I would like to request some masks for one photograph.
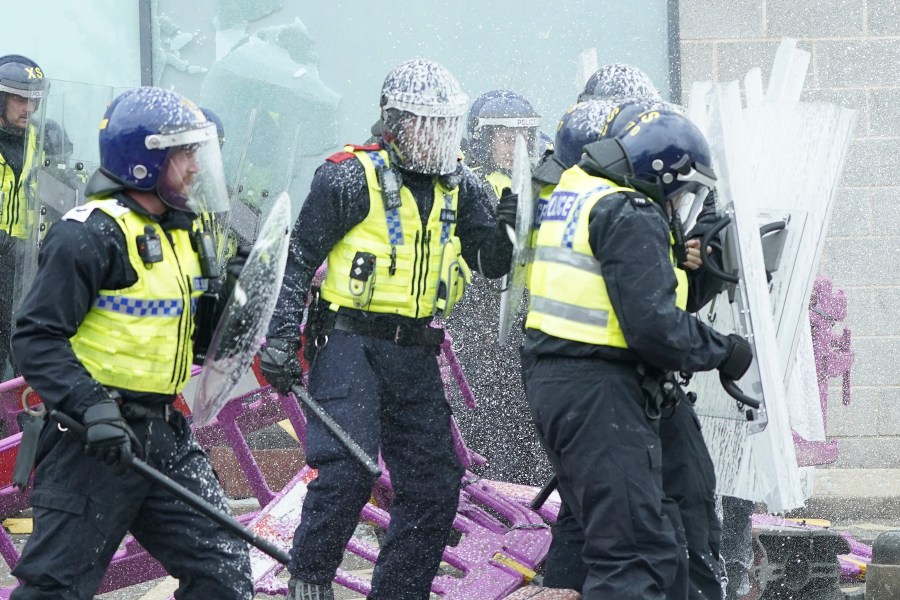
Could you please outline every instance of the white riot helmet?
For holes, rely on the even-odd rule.
[[[468,99],[455,77],[443,66],[435,62],[423,59],[414,59],[400,64],[388,74],[383,84],[380,103],[383,126],[382,135],[385,147],[391,155],[391,160],[400,167],[418,173],[437,175],[449,174],[456,170]]]

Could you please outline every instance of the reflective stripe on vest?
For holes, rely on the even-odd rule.
[[[199,259],[192,247],[189,230],[173,229],[166,234],[159,225],[147,217],[120,205],[114,200],[95,200],[81,207],[82,215],[85,208],[102,211],[113,218],[122,231],[127,245],[129,262],[137,275],[137,281],[130,287],[118,290],[101,290],[75,335],[70,340],[75,354],[95,379],[104,385],[136,391],[171,394],[181,391],[189,378],[193,356],[194,313],[205,282],[202,278]],[[137,237],[144,234],[148,224],[160,238],[164,260],[148,266],[143,263],[137,249]]]
[[[22,171],[17,179],[13,170],[4,157],[0,155],[0,212],[0,230],[5,232],[15,237],[24,239],[28,236],[29,216],[29,200],[25,190],[25,185],[29,180],[37,148],[37,141],[35,129],[32,125],[28,125],[26,146],[23,159]]]
[[[344,236],[329,253],[327,260],[327,274],[322,287],[322,296],[336,310],[338,306],[416,318],[429,317],[439,313],[445,305],[451,308],[455,300],[448,304],[438,297],[439,288],[458,299],[463,287],[441,286],[441,264],[460,264],[456,269],[468,275],[468,267],[460,255],[460,243],[456,235],[456,218],[459,188],[448,189],[435,180],[433,204],[427,223],[423,228],[416,201],[409,189],[404,186],[400,188],[401,207],[386,210],[377,171],[390,166],[387,151],[360,151],[348,146],[345,150],[354,154],[364,168],[370,202],[367,216]],[[353,263],[361,253],[374,256],[374,268],[368,279],[353,278],[350,273],[358,266]]]
[[[598,260],[594,256],[589,243],[588,223],[590,212],[596,203],[615,193],[634,190],[617,186],[613,182],[589,175],[576,166],[564,173],[560,182],[549,199],[541,205],[539,227],[530,284],[530,301],[526,327],[539,330],[558,338],[593,344],[624,348],[628,347],[609,298]],[[684,310],[687,300],[687,275],[672,265],[677,280],[676,305]]]

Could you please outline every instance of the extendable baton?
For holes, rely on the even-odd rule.
[[[315,401],[303,387],[296,385],[292,387],[292,394],[312,411],[315,415],[363,466],[375,477],[380,477],[381,471],[376,463],[323,408],[320,404]]]
[[[259,536],[229,515],[223,512],[203,498],[190,491],[138,458],[133,458],[128,467],[144,478],[167,491],[173,496],[191,506],[241,539],[283,564],[287,565],[289,561],[289,554],[264,538]],[[81,438],[85,438],[85,427],[67,414],[53,410],[49,416]]]

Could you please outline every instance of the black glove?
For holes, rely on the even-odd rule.
[[[730,380],[737,381],[746,373],[752,363],[753,357],[752,347],[746,339],[737,334],[731,334],[727,337],[731,343],[731,349],[728,356],[718,367],[719,372]]]
[[[300,364],[298,354],[300,341],[286,338],[269,338],[259,353],[261,370],[266,380],[270,384],[278,391],[283,394],[290,392],[292,387],[299,384],[302,378],[302,368]]]
[[[228,259],[226,266],[226,276],[235,280],[238,279],[244,267],[252,249],[250,246],[240,245],[237,249],[235,255]]]
[[[138,449],[139,445],[133,432],[121,414],[118,404],[112,398],[101,401],[87,408],[83,417],[86,441],[85,450],[88,454],[97,458],[109,465],[114,466],[117,474],[123,474],[134,457],[133,449]]]
[[[512,192],[510,188],[503,188],[496,210],[496,215],[499,222],[510,226],[514,231],[516,227],[516,223],[518,203],[518,195]]]

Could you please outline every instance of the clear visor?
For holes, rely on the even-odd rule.
[[[13,85],[1,79],[0,80],[0,92],[5,92],[13,94],[39,102],[44,95],[45,87],[43,83],[36,83],[29,86]]]
[[[475,127],[475,132],[483,127],[492,126],[508,128],[536,128],[540,126],[542,121],[541,117],[497,117],[493,118],[478,118]]]
[[[497,127],[490,130],[490,134],[487,139],[489,144],[491,157],[494,164],[501,169],[512,170],[515,149],[516,137],[521,135],[525,141],[529,152],[529,156],[536,157],[538,153],[537,144],[538,137],[536,128],[517,128]]]
[[[424,116],[404,112],[392,129],[394,139],[390,140],[401,160],[403,167],[418,173],[438,175],[448,174],[455,171],[464,127],[463,116],[442,117]]]
[[[147,145],[161,143],[156,148],[169,148],[168,155],[161,171],[157,189],[158,196],[169,206],[178,210],[189,211],[199,215],[228,212],[230,205],[226,185],[219,144],[214,124],[204,128],[175,134],[165,134],[148,136]],[[150,138],[160,138],[151,142]]]
[[[669,198],[675,210],[680,210],[684,207],[690,206],[689,213],[699,212],[704,200],[716,183],[716,177],[712,170],[700,165],[690,164],[680,168],[676,165],[677,172],[676,180],[685,183]],[[691,222],[690,217],[686,221]]]
[[[33,114],[39,110],[46,86],[42,83],[36,83],[29,86],[18,84],[14,85],[7,81],[0,80],[0,91],[9,94],[7,101],[4,105],[0,106],[0,129],[20,135],[24,132]]]

